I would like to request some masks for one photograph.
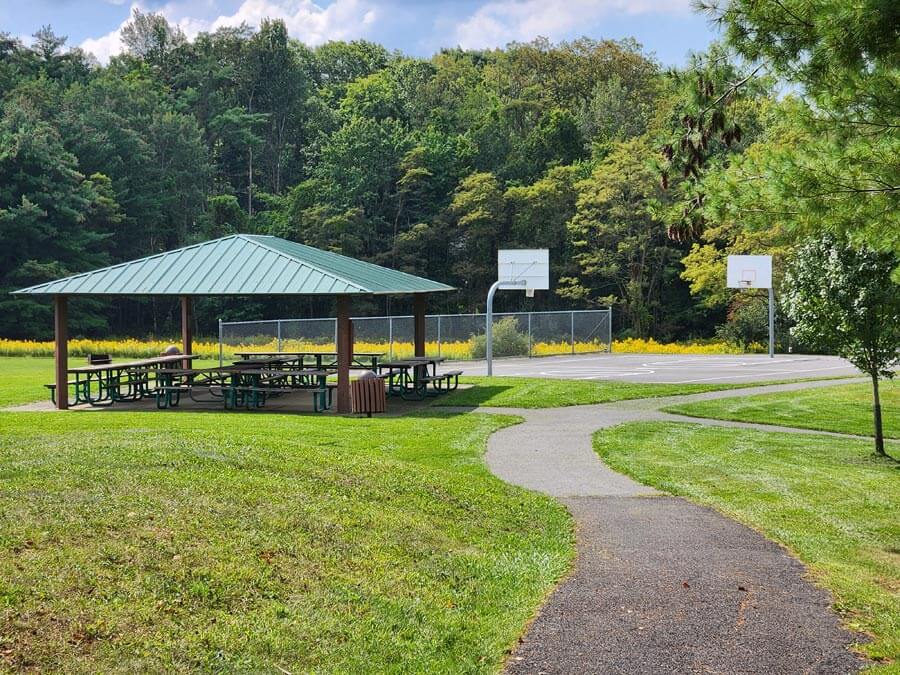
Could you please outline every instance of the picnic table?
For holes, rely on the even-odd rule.
[[[195,401],[200,402],[221,399],[226,408],[246,407],[250,409],[262,407],[269,396],[281,394],[293,389],[310,390],[313,395],[314,410],[317,412],[331,408],[332,390],[326,379],[336,371],[324,369],[298,369],[254,368],[243,365],[233,365],[198,369],[167,369],[158,373],[159,382],[156,389],[157,405],[160,409],[178,406],[182,394],[186,393]],[[197,390],[207,389],[212,398],[206,399],[197,398]]]
[[[397,395],[407,399],[421,399],[428,395],[436,395],[457,389],[458,383],[458,378],[462,371],[453,371],[437,374],[437,365],[445,361],[445,357],[412,357],[405,359],[379,363],[380,374],[386,374],[388,383],[388,394]],[[428,389],[428,384],[432,384],[432,390]]]
[[[234,354],[245,360],[269,358],[289,357],[298,360],[300,368],[305,367],[307,358],[313,359],[316,368],[337,368],[337,352],[299,351],[241,351]],[[351,368],[358,369],[362,368],[377,371],[379,360],[384,353],[364,352],[354,352],[351,357]]]
[[[67,384],[74,386],[75,400],[74,404],[85,403],[95,406],[106,406],[118,401],[134,401],[152,393],[150,389],[150,374],[154,372],[199,358],[199,356],[178,354],[131,361],[87,365],[68,369],[67,373],[76,377]],[[55,403],[55,385],[45,385],[51,392],[51,398]]]

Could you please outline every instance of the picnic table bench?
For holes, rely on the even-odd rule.
[[[269,396],[279,395],[292,390],[308,390],[313,394],[313,409],[317,412],[329,409],[332,404],[334,387],[326,379],[335,371],[322,369],[289,369],[255,368],[233,365],[198,369],[169,369],[159,373],[160,380],[156,388],[157,407],[161,409],[178,406],[182,394],[188,394],[193,401],[202,402],[219,399],[223,401],[226,408],[245,407],[249,409],[262,407]],[[198,398],[197,390],[207,390],[212,398],[207,399]]]
[[[118,401],[134,401],[151,394],[150,381],[150,374],[162,369],[199,358],[199,355],[185,355],[177,354],[130,361],[99,363],[67,369],[69,374],[74,374],[75,378],[67,382],[68,387],[74,387],[75,400],[71,405],[87,403],[93,406],[106,406]],[[51,400],[56,403],[56,383],[44,385],[50,392]]]
[[[388,393],[392,395],[398,395],[406,399],[421,399],[429,395],[437,395],[451,391],[458,387],[458,379],[462,371],[437,372],[437,365],[447,360],[442,357],[411,357],[406,359],[379,363],[379,369],[382,374],[386,374],[388,385]],[[432,386],[431,390],[427,387]]]

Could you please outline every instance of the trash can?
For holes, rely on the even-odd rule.
[[[386,408],[385,378],[376,375],[372,371],[367,371],[357,379],[351,381],[351,412],[356,413],[365,413],[369,418],[374,413],[384,413]]]

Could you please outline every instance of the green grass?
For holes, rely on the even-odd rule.
[[[760,386],[775,382],[732,384],[687,384],[637,383],[618,381],[595,381],[509,377],[462,377],[461,383],[473,386],[436,399],[434,406],[489,406],[519,408],[544,408],[603,403],[632,399],[659,397]]]
[[[874,458],[871,443],[823,436],[733,430],[678,423],[631,423],[598,433],[594,440],[596,451],[613,468],[641,482],[712,507],[756,529],[790,549],[809,566],[816,580],[834,593],[836,608],[849,627],[869,633],[873,640],[859,648],[870,657],[884,661],[900,659],[900,463]]]
[[[44,399],[49,400],[49,395],[43,384],[51,382],[53,378],[53,359],[42,357],[0,357],[0,407],[4,407]]]
[[[860,435],[873,435],[872,400],[871,384],[865,383],[822,388],[698,402],[667,407],[666,411],[693,416],[789,426]],[[885,436],[891,438],[900,438],[900,381],[881,381],[880,386],[883,424]]]
[[[570,518],[556,501],[505,484],[489,474],[481,459],[488,434],[516,418],[428,412],[409,418],[363,419],[209,413],[109,412],[0,414],[0,669],[66,672],[280,672],[495,672],[543,598],[571,564],[574,544]]]

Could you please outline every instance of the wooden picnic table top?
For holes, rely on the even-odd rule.
[[[278,358],[274,357],[270,358],[257,358],[243,359],[231,362],[236,366],[243,365],[274,364],[279,364],[296,359],[290,357],[284,358]]]
[[[160,372],[165,375],[174,375],[199,374],[217,372],[242,372],[243,369],[233,366],[211,366],[213,367],[196,368],[198,369],[191,368],[187,369],[179,368],[167,368]]]
[[[317,351],[263,351],[259,352],[242,351],[238,352],[234,352],[235,355],[243,357],[272,356],[337,356],[337,352]],[[353,352],[352,357],[375,357],[382,356],[385,352]]]
[[[145,366],[160,365],[181,361],[200,358],[200,355],[187,355],[179,354],[175,355],[162,356],[146,359],[127,362],[114,362],[103,364],[96,364],[67,369],[69,373],[83,373],[98,372]]]
[[[379,366],[383,368],[407,368],[426,365],[433,363],[440,363],[446,360],[442,357],[412,357],[407,359],[402,359],[394,361],[388,361],[380,362]]]

